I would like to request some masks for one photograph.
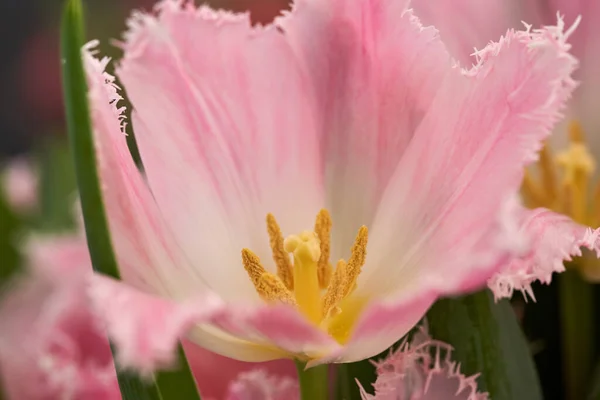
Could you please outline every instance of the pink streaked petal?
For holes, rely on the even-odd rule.
[[[230,385],[240,376],[253,370],[259,369],[266,372],[270,376],[288,380],[297,376],[296,368],[292,360],[286,359],[260,363],[254,363],[244,362],[222,356],[207,350],[185,340],[183,344],[187,360],[194,375],[203,399],[213,398],[216,399],[224,399]]]
[[[123,280],[139,288],[164,295],[178,296],[182,298],[199,295],[208,289],[203,279],[195,273],[167,229],[144,179],[136,167],[129,152],[124,131],[124,107],[119,108],[119,103],[122,99],[114,82],[115,78],[104,71],[110,60],[106,58],[99,60],[94,57],[94,48],[97,42],[92,42],[84,48],[84,56],[89,88],[89,93],[100,179],[103,190],[103,198],[111,233],[112,242]]]
[[[325,354],[336,352],[340,349],[340,345],[324,331],[311,323],[293,307],[282,305],[265,305],[257,308],[251,308],[237,307],[224,313],[216,319],[216,324],[226,332],[245,340],[256,343],[273,346],[280,349],[290,357],[297,356],[310,358],[319,357]]]
[[[139,371],[143,374],[148,374],[159,368],[170,367],[176,360],[176,347],[179,341],[196,324],[207,322],[221,312],[223,305],[219,298],[212,296],[202,296],[179,303],[143,293],[125,284],[105,277],[95,276],[89,286],[88,293],[97,315],[106,325],[107,330],[117,349],[117,360],[123,368],[131,368]]]
[[[269,374],[263,369],[259,368],[240,374],[235,381],[231,383],[227,394],[223,400],[298,400],[300,392],[297,381],[289,377],[283,377]]]
[[[425,400],[457,399],[464,400],[486,400],[490,398],[487,393],[478,392],[476,381],[477,375],[467,377],[460,372],[460,366],[451,359],[451,346],[431,339],[422,327],[421,331],[416,333],[411,343],[405,342],[385,359],[375,363],[378,375],[377,379],[374,385],[375,395],[368,394],[361,385],[360,389],[363,400],[394,400],[398,399]]]
[[[464,65],[470,65],[475,61],[472,56],[476,49],[484,48],[491,40],[496,40],[510,28],[522,27],[521,20],[516,13],[517,5],[521,1],[491,0],[482,1],[476,0],[412,0],[411,4],[415,13],[425,25],[433,25],[439,30],[441,38],[453,56]],[[536,26],[540,26],[539,20],[524,19]]]
[[[285,235],[308,229],[323,202],[315,112],[309,85],[282,33],[273,26],[251,27],[248,16],[232,14],[203,7],[196,9],[191,3],[175,0],[164,0],[158,4],[155,15],[136,14],[129,22],[130,30],[126,35],[125,54],[118,73],[134,106],[134,128],[151,189],[162,212],[194,266],[212,288],[228,300],[261,303],[258,294],[243,272],[239,251],[246,246],[258,254],[269,269],[273,269],[264,218],[269,212],[275,215]]]
[[[32,164],[31,160],[23,158],[19,158],[12,161],[4,167],[0,177],[1,178],[2,190],[12,208],[19,212],[24,213],[33,211],[37,205],[38,201],[38,179],[37,172]]]
[[[25,246],[27,271],[4,287],[0,304],[0,352],[1,376],[7,396],[12,399],[34,399],[116,400],[121,398],[116,378],[115,370],[108,341],[89,308],[85,291],[85,281],[92,272],[89,258],[82,255],[88,251],[84,241],[80,236],[38,237],[29,240]]]
[[[277,21],[294,47],[299,60],[309,72],[317,102],[328,190],[326,204],[333,216],[332,259],[344,257],[351,246],[357,229],[373,220],[377,206],[388,182],[443,79],[444,71],[450,67],[450,59],[434,28],[424,28],[408,9],[408,1],[398,0],[366,1],[327,0],[297,0],[294,5],[292,12]]]
[[[560,117],[566,101],[576,85],[570,77],[577,63],[568,53],[569,46],[566,42],[569,32],[564,32],[564,24],[559,19],[558,26],[529,31],[510,31],[497,43],[493,43],[478,53],[478,64],[470,70],[461,70],[457,67],[449,72],[435,100],[405,154],[386,193],[370,234],[369,255],[362,276],[363,290],[414,293],[431,290],[444,294],[455,294],[481,287],[506,261],[507,257],[524,249],[518,237],[516,194],[521,183],[524,166],[535,160],[542,143]]]
[[[581,247],[586,247],[598,254],[600,250],[600,228],[594,231],[573,221],[569,217],[540,208],[533,210],[522,210],[522,216],[523,220],[521,229],[531,238],[531,250],[523,257],[514,259],[502,270],[497,273],[489,280],[488,284],[496,299],[512,296],[514,290],[521,291],[525,295],[535,299],[531,286],[531,282],[538,281],[546,284],[550,283],[553,273],[563,272],[565,268],[562,262],[571,260],[573,256],[581,256]]]

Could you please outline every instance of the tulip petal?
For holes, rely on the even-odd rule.
[[[422,326],[420,331],[415,333],[410,343],[404,341],[397,350],[391,351],[388,357],[375,363],[378,376],[374,384],[375,394],[370,396],[361,385],[360,389],[363,400],[394,400],[398,399],[427,400],[451,399],[472,400],[485,400],[489,399],[488,393],[482,393],[477,390],[476,375],[468,377],[460,373],[460,365],[451,360],[452,349],[449,345],[431,339]]]
[[[496,274],[489,280],[488,284],[496,299],[505,298],[510,298],[515,290],[521,291],[525,295],[535,299],[531,286],[531,282],[538,281],[547,284],[551,282],[552,274],[562,272],[566,269],[562,262],[571,260],[573,256],[581,256],[581,247],[585,247],[600,254],[600,229],[594,230],[573,222],[569,217],[540,208],[533,210],[523,210],[523,220],[521,229],[526,232],[531,239],[531,251],[524,256],[513,260],[502,270]]]
[[[206,322],[217,315],[221,310],[223,305],[219,298],[212,296],[202,296],[179,303],[147,294],[110,278],[95,276],[89,286],[88,294],[98,318],[105,323],[109,336],[114,342],[117,348],[117,360],[122,368],[132,368],[147,376],[158,368],[172,366],[177,354],[175,350],[180,339],[197,324]]]
[[[113,244],[122,278],[128,283],[146,291],[172,295],[180,298],[208,291],[206,284],[198,275],[194,274],[180,249],[178,248],[159,213],[148,187],[133,161],[128,150],[124,128],[124,108],[119,108],[119,103],[122,99],[114,82],[114,77],[105,72],[109,59],[95,59],[93,50],[97,43],[91,42],[84,50],[84,56],[89,88],[89,96],[94,128],[94,133],[98,162],[98,168],[103,190],[103,196]]]
[[[274,270],[265,223],[267,212],[276,216],[284,234],[295,234],[310,227],[323,202],[314,111],[306,79],[282,33],[273,26],[251,28],[248,16],[214,11],[206,7],[196,9],[188,2],[167,0],[159,3],[156,16],[137,14],[130,21],[131,30],[126,34],[125,55],[118,73],[134,106],[134,128],[151,189],[162,212],[189,258],[214,290],[229,300],[261,302],[252,284],[243,272],[240,254],[241,248],[248,247],[259,256],[268,270]]]
[[[295,355],[308,358],[321,357],[322,355],[336,352],[340,349],[340,345],[324,331],[311,323],[293,307],[282,305],[266,305],[261,307],[252,309],[237,308],[225,313],[217,319],[217,325],[225,331],[237,337],[256,343],[273,346],[281,350],[280,359],[283,355],[291,358]]]
[[[495,40],[503,34],[510,28],[522,26],[521,21],[517,16],[515,10],[518,6],[504,0],[488,0],[484,2],[476,0],[412,0],[411,4],[415,13],[425,25],[433,25],[439,30],[442,40],[452,55],[464,65],[470,65],[474,60],[471,55],[477,50],[485,47],[491,40]],[[538,20],[524,19],[530,23],[535,22],[535,26],[540,26]]]
[[[431,290],[440,294],[456,294],[483,286],[486,280],[506,262],[507,257],[523,251],[522,235],[518,234],[516,197],[522,178],[524,166],[535,160],[542,143],[560,117],[566,101],[575,86],[571,76],[577,61],[568,54],[569,46],[565,41],[570,33],[559,19],[558,26],[517,32],[510,31],[497,43],[492,43],[478,54],[478,65],[467,71],[456,68],[449,71],[439,92],[399,165],[385,195],[371,231],[369,246],[369,257],[363,271],[360,288],[366,292],[413,295]]]
[[[291,13],[277,21],[293,45],[299,60],[305,64],[311,78],[313,91],[317,99],[328,192],[326,204],[333,216],[332,259],[345,258],[360,225],[370,225],[387,184],[442,81],[445,70],[450,67],[450,60],[433,27],[424,28],[407,8],[409,2],[405,0],[359,1],[333,0],[329,1],[297,0]]]
[[[289,377],[281,377],[269,374],[263,369],[259,368],[240,374],[236,380],[232,382],[226,395],[225,400],[299,400],[299,389],[297,381]]]

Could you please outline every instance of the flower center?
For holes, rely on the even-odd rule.
[[[357,279],[365,262],[368,236],[368,230],[364,225],[359,229],[348,261],[339,260],[334,271],[329,261],[330,253],[330,235],[332,222],[329,212],[323,208],[317,216],[314,231],[306,231],[296,235],[290,235],[284,240],[279,226],[273,214],[268,214],[266,219],[273,259],[277,268],[277,274],[269,273],[262,265],[258,256],[248,249],[242,249],[242,259],[244,267],[261,298],[268,303],[281,303],[293,305],[310,321],[325,330],[340,343],[347,341],[354,325],[367,300],[351,295],[355,288]]]
[[[521,191],[526,205],[530,208],[543,207],[567,215],[577,222],[592,227],[597,227],[600,223],[600,182],[596,184],[596,188],[591,191],[592,177],[596,167],[594,157],[589,153],[582,130],[578,122],[572,122],[569,127],[569,145],[566,149],[554,156],[548,146],[544,147],[540,153],[540,159],[538,165],[538,176],[534,177],[530,171],[526,171]]]

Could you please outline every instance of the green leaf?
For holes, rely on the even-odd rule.
[[[61,38],[61,46],[63,86],[65,101],[67,126],[73,154],[77,181],[79,189],[88,245],[94,269],[114,278],[119,278],[119,273],[115,257],[112,250],[99,182],[96,164],[96,157],[93,140],[89,109],[87,98],[87,86],[81,53],[81,49],[84,43],[83,14],[81,0],[67,0],[65,5],[62,23]]]
[[[119,280],[119,272],[112,246],[99,182],[87,94],[87,86],[81,53],[81,49],[84,43],[83,13],[81,0],[66,0],[61,27],[61,49],[63,84],[66,112],[67,125],[77,178],[88,245],[94,270]],[[200,399],[200,394],[192,392],[191,387],[195,388],[195,383],[180,345],[179,350],[183,366],[179,370],[159,373],[155,378],[155,382],[146,382],[134,375],[118,370],[118,378],[123,400],[133,400],[180,399],[183,387],[188,399]]]
[[[160,391],[164,399],[174,399],[197,400],[201,400],[196,383],[184,353],[182,346],[180,345],[178,349],[179,369],[170,371],[163,371],[156,375],[156,380]]]
[[[595,350],[594,307],[594,296],[592,284],[584,281],[572,262],[571,267],[558,276],[560,322],[562,358],[566,397],[570,399],[583,399],[588,388],[593,367]],[[582,257],[579,262],[586,262]]]
[[[0,186],[0,291],[4,283],[8,281],[19,268],[20,264],[20,255],[15,245],[20,226],[20,220],[13,212],[9,206],[4,195],[2,188]]]
[[[447,342],[454,347],[453,360],[461,363],[461,370],[465,375],[481,374],[477,381],[481,391],[487,391],[493,400],[509,400],[516,399],[541,400],[542,396],[537,375],[529,347],[517,321],[509,302],[505,300],[495,303],[490,290],[485,290],[477,293],[454,299],[441,299],[433,305],[427,315],[432,338]]]
[[[73,166],[73,159],[70,153],[68,143],[63,137],[52,137],[42,141],[38,152],[40,182],[39,186],[40,194],[40,215],[36,225],[39,230],[54,232],[74,228],[73,211],[73,203],[76,187],[75,170]]]
[[[358,362],[341,364],[337,365],[337,378],[336,387],[337,393],[336,398],[342,400],[360,400],[362,399],[357,381],[358,380],[364,389],[369,393],[373,393],[373,389],[372,385],[375,381],[377,377],[376,371],[374,365],[368,359]],[[379,360],[381,357],[377,356],[370,359]]]

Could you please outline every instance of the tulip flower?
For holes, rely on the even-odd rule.
[[[575,85],[570,76],[576,65],[566,41],[571,32],[559,19],[557,26],[509,32],[477,54],[474,67],[464,69],[452,59],[434,28],[422,26],[407,0],[297,0],[290,11],[267,26],[252,26],[247,15],[194,7],[190,2],[167,0],[158,3],[153,14],[134,13],[121,45],[125,54],[115,70],[133,106],[131,119],[146,174],[140,174],[128,153],[124,132],[125,116],[115,78],[105,71],[110,60],[96,57],[93,42],[84,49],[99,171],[109,226],[123,281],[100,279],[91,294],[120,353],[120,363],[146,371],[173,361],[170,350],[181,336],[214,352],[246,362],[292,357],[309,365],[362,360],[383,351],[411,330],[437,298],[476,290],[512,258],[528,252],[516,195],[524,172],[555,125]]]

